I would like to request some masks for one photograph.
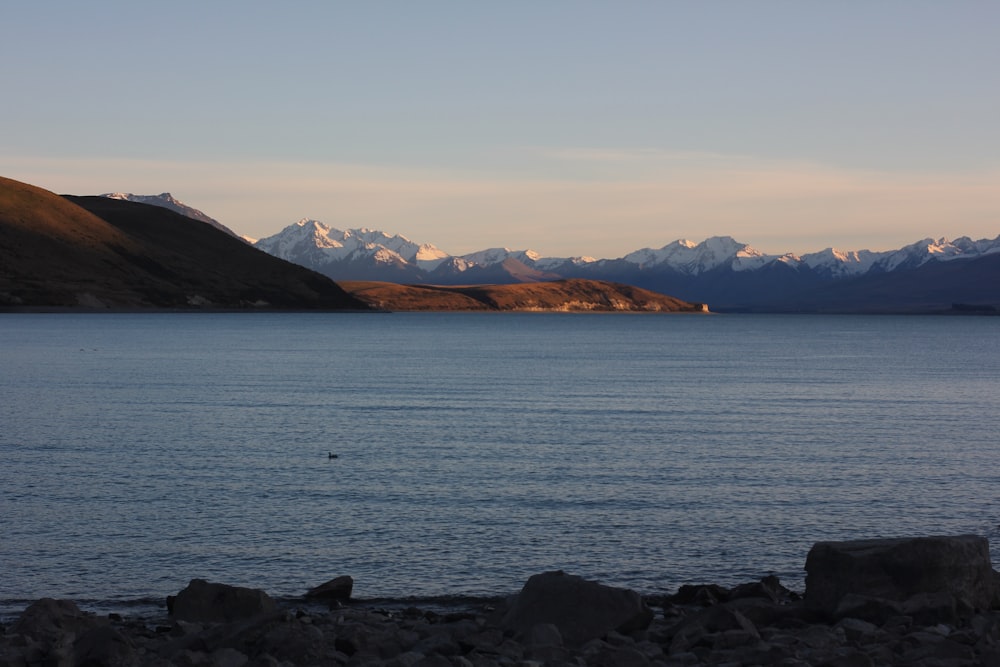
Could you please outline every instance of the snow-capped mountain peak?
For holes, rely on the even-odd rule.
[[[936,239],[926,238],[896,250],[883,253],[877,264],[878,268],[883,271],[891,271],[901,268],[914,268],[931,260],[946,261],[974,254],[982,254],[983,248],[972,242],[965,243],[966,239],[960,239],[958,244],[950,242],[945,238]]]
[[[505,247],[503,248],[492,248],[461,256],[462,259],[474,265],[489,266],[500,264],[506,260],[512,258],[530,265],[532,265],[542,258],[540,254],[531,250],[514,251]]]
[[[965,237],[953,241],[927,238],[894,251],[876,252],[868,250],[847,251],[833,248],[800,256],[791,253],[768,255],[729,236],[715,236],[698,243],[682,238],[658,248],[643,248],[616,260],[604,259],[543,257],[535,251],[496,247],[455,257],[429,244],[418,244],[402,236],[363,228],[343,231],[306,219],[256,244],[260,249],[316,270],[338,280],[383,280],[401,282],[459,283],[474,280],[518,282],[543,276],[554,278],[590,277],[625,282],[671,291],[707,280],[712,299],[737,299],[739,290],[759,290],[765,281],[783,294],[797,290],[795,279],[784,273],[748,280],[757,271],[776,264],[801,273],[804,286],[830,281],[919,267],[928,262],[956,260],[1000,252],[1000,239],[973,241]],[[707,301],[699,291],[680,295]]]
[[[853,251],[844,251],[831,247],[818,252],[807,254],[797,258],[800,263],[819,273],[833,277],[844,277],[863,274],[869,270],[881,258],[882,254],[867,250]]]
[[[355,262],[365,258],[378,264],[406,265],[411,264],[422,270],[432,270],[450,255],[430,244],[417,244],[402,236],[365,228],[340,230],[313,219],[303,218],[272,236],[259,240],[256,245],[262,250],[287,260],[313,267],[322,267],[333,263],[347,261]]]
[[[644,269],[671,269],[687,275],[696,275],[722,267],[727,267],[737,271],[755,269],[774,259],[747,245],[738,242],[730,236],[715,236],[697,244],[685,239],[675,241],[659,249],[646,248],[626,255],[623,259]]]
[[[168,191],[157,195],[139,195],[121,192],[114,192],[99,195],[106,198],[152,205],[168,209],[192,219],[209,224],[216,228],[242,240],[246,240],[230,229],[201,211],[185,204],[174,197]]]

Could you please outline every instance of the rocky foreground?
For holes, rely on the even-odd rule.
[[[992,570],[987,539],[971,536],[817,543],[807,557],[805,595],[789,591],[774,577],[728,589],[713,585],[684,586],[674,595],[653,599],[556,571],[532,576],[521,591],[495,607],[444,614],[413,608],[392,611],[357,606],[350,601],[352,580],[342,576],[307,593],[301,606],[282,608],[263,591],[195,580],[168,601],[170,616],[160,624],[84,614],[71,601],[46,599],[36,602],[0,634],[0,667],[35,665],[72,666],[191,666],[368,665],[436,667],[480,665],[747,665],[826,666],[911,665],[950,667],[1000,664],[1000,575]],[[329,611],[309,611],[318,599],[329,605]]]

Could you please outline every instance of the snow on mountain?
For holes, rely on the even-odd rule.
[[[436,271],[440,273],[448,272],[453,273],[462,273],[478,265],[462,257],[449,257],[436,267]]]
[[[114,192],[100,195],[108,198],[157,206],[169,209],[188,217],[211,225],[233,236],[252,244],[252,242],[238,235],[230,229],[201,211],[190,206],[173,197],[168,191],[157,195],[138,195],[131,193]]]
[[[350,260],[354,261],[365,258],[381,264],[411,264],[423,270],[432,270],[451,256],[431,244],[417,244],[404,237],[366,228],[342,230],[336,229],[316,220],[304,218],[285,228],[275,235],[261,239],[255,244],[259,249],[287,260],[317,268],[317,264],[321,265]]]
[[[993,299],[988,287],[998,283],[991,274],[1000,256],[1000,238],[975,240],[963,236],[954,240],[926,238],[893,251],[825,249],[816,253],[768,255],[729,236],[710,237],[699,243],[679,239],[659,248],[644,248],[614,259],[544,257],[534,251],[495,247],[455,257],[431,244],[418,244],[403,236],[366,228],[339,230],[317,220],[305,218],[264,239],[247,241],[262,251],[312,269],[335,280],[366,280],[413,284],[499,284],[581,278],[625,283],[694,301],[716,303],[732,309],[774,308],[848,310],[852,307],[894,307],[892,298],[903,298],[923,308],[933,289],[941,303],[988,303]],[[225,228],[195,209],[191,209],[168,193],[149,195],[110,193],[104,196],[166,207]],[[895,271],[909,271],[904,281],[891,280],[882,292],[867,289]],[[986,262],[970,262],[968,275],[961,267],[942,267],[942,263],[952,263],[992,255]],[[900,297],[903,283],[911,288],[912,295]]]
[[[943,238],[939,239],[927,238],[894,251],[884,252],[872,269],[885,272],[906,268],[915,268],[932,260],[947,261],[1000,252],[1000,237],[992,241],[987,240],[973,241],[967,237],[961,237],[953,242]]]
[[[800,263],[824,275],[835,278],[839,278],[860,275],[870,270],[873,266],[884,254],[867,250],[855,251],[841,251],[831,247],[821,251],[804,255],[796,258]]]
[[[1000,253],[1000,235],[994,240],[984,239],[978,241],[974,241],[968,237],[960,237],[952,242],[955,246],[961,249],[964,253],[979,256],[991,254]]]
[[[688,240],[677,240],[659,249],[644,248],[624,256],[625,261],[636,265],[641,269],[655,269],[669,268],[687,275],[697,275],[721,267],[728,267],[735,271],[743,271],[756,269],[777,258],[764,254],[748,245],[739,243],[729,236],[710,237],[698,245]]]
[[[568,266],[582,267],[600,261],[595,258],[587,256],[579,256],[577,257],[562,258],[552,257],[540,257],[534,261],[535,268],[545,271],[553,270],[559,267]]]
[[[536,252],[531,250],[513,251],[507,248],[492,248],[461,256],[463,259],[472,264],[482,266],[490,266],[501,263],[510,258],[520,261],[530,266],[542,257]]]
[[[887,272],[907,268],[917,268],[932,260],[943,261],[975,257],[1000,252],[1000,239],[974,241],[965,236],[952,241],[942,238],[936,240],[929,238],[908,245],[896,250],[875,252],[869,250],[845,251],[829,248],[819,252],[803,255],[797,260],[820,274],[835,278],[857,276],[872,272]]]
[[[616,259],[542,257],[538,252],[497,247],[455,257],[432,245],[416,243],[402,236],[364,228],[339,230],[315,220],[304,219],[255,244],[257,248],[279,257],[309,267],[336,280],[376,280],[405,283],[459,284],[474,283],[510,283],[567,278],[591,278],[623,282],[695,300],[737,304],[755,300],[772,303],[823,283],[917,267],[933,261],[948,261],[1000,252],[1000,239],[974,241],[965,237],[953,241],[925,239],[894,251],[874,252],[869,250],[845,251],[832,248],[804,255],[768,255],[729,236],[711,237],[699,243],[680,239],[657,249],[643,248]],[[780,271],[764,270],[784,266]]]
[[[168,191],[159,195],[138,195],[131,193],[114,192],[116,193],[106,193],[100,196],[113,199],[136,202],[177,209],[186,208],[190,208],[182,202],[173,197]]]

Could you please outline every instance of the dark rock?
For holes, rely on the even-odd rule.
[[[808,605],[834,613],[846,595],[853,594],[901,602],[921,593],[943,593],[953,596],[959,605],[974,609],[989,609],[996,595],[988,541],[982,536],[956,536],[879,539],[816,543],[807,555],[805,600]]]
[[[726,601],[730,598],[730,590],[724,587],[714,584],[692,585],[688,584],[681,586],[676,594],[667,599],[674,604],[684,605],[697,604],[704,606],[708,606]]]
[[[585,652],[585,664],[612,667],[647,667],[650,663],[649,658],[633,646],[614,646],[603,644],[605,645],[594,646]]]
[[[337,650],[349,656],[354,655],[358,650],[357,645],[350,639],[342,637],[337,637],[334,644],[336,649]]]
[[[452,661],[446,656],[434,654],[436,655],[425,656],[413,663],[411,667],[454,667]]]
[[[779,578],[771,574],[759,581],[738,585],[729,592],[728,600],[733,600],[745,598],[763,598],[775,602],[794,599],[795,595],[781,584]]]
[[[212,583],[199,579],[195,579],[174,598],[170,612],[173,617],[179,620],[199,622],[230,622],[236,620],[250,618],[257,615],[274,611],[276,606],[273,600],[262,590]]]
[[[236,650],[231,648],[221,648],[211,653],[209,657],[212,667],[244,667],[248,662],[247,656]]]
[[[878,635],[879,631],[878,626],[863,620],[854,618],[843,618],[835,625],[843,630],[846,638],[851,641],[866,641]]]
[[[41,642],[51,642],[66,634],[76,635],[105,622],[91,615],[84,614],[73,601],[65,600],[58,600],[50,598],[43,598],[31,604],[10,628],[10,633],[23,635]]]
[[[956,624],[962,618],[969,618],[972,614],[972,610],[963,604],[961,599],[946,592],[940,591],[931,593],[920,593],[910,597],[902,603],[901,608],[904,615],[911,617],[917,625],[932,625],[938,623]]]
[[[325,639],[322,632],[317,628],[309,624],[295,623],[282,623],[271,626],[262,637],[257,637],[252,646],[257,651],[261,650],[279,660],[289,662],[295,665],[309,665],[320,664],[326,649]]]
[[[753,623],[737,610],[724,605],[719,605],[695,614],[697,621],[711,633],[717,633],[732,630],[740,630],[759,639],[759,632]]]
[[[863,620],[879,625],[883,625],[891,618],[903,615],[901,604],[893,600],[865,595],[850,593],[842,597],[832,615],[835,619],[848,618],[855,618]]]
[[[557,626],[551,623],[540,623],[531,627],[525,634],[523,641],[524,645],[532,648],[546,646],[555,646],[559,647],[563,646],[563,638]]]
[[[325,583],[311,589],[305,594],[305,598],[340,602],[345,602],[350,599],[353,589],[353,578],[349,576],[339,576]]]
[[[138,657],[133,642],[127,637],[111,626],[105,625],[93,628],[78,638],[74,644],[74,650],[77,667],[131,667],[138,664]]]
[[[679,653],[688,651],[700,645],[712,646],[720,639],[718,635],[731,631],[737,631],[740,637],[739,641],[744,643],[761,639],[757,627],[739,611],[727,605],[720,604],[698,611],[674,626],[672,631],[673,637],[670,644],[670,653]]]
[[[875,664],[871,657],[862,652],[854,650],[848,650],[844,652],[836,655],[821,663],[821,667],[874,667]]]
[[[10,645],[0,649],[0,665],[42,664],[47,665],[108,665],[112,667],[129,667],[135,663],[135,654],[133,644],[111,627],[107,618],[101,618],[82,612],[73,601],[44,598],[30,605],[2,636],[13,640]]]
[[[907,665],[924,663],[929,664],[939,661],[949,664],[959,664],[966,665],[985,664],[976,661],[975,650],[971,647],[951,640],[936,633],[921,631],[911,633],[902,639],[903,650],[900,663]]]
[[[413,651],[426,655],[437,655],[450,656],[459,655],[461,651],[459,644],[450,634],[444,633],[434,633],[416,643],[413,647]]]
[[[567,646],[577,646],[615,630],[626,633],[646,628],[653,619],[653,613],[638,594],[633,591],[607,586],[558,571],[531,576],[501,621],[501,626],[522,636],[539,623],[551,623],[558,628]]]
[[[736,629],[731,629],[713,635],[712,649],[716,651],[729,650],[754,645],[761,639],[755,630],[752,632]]]
[[[725,605],[729,608],[737,611],[758,627],[774,625],[778,624],[790,617],[802,617],[804,609],[797,605],[788,605],[776,603],[764,598],[749,597],[735,599]],[[814,620],[806,614],[804,614],[810,621]]]

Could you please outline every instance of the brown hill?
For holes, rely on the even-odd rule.
[[[99,197],[62,197],[40,188],[0,177],[0,308],[111,308],[115,309],[184,308],[368,309],[367,305],[350,296],[331,280],[315,272],[270,256],[211,226],[160,207]]]
[[[515,284],[456,286],[422,285],[401,285],[392,283],[368,281],[341,281],[341,286],[356,297],[379,308],[398,311],[523,311],[598,312],[707,312],[707,306],[699,303],[691,303],[643,289],[612,282],[581,279]]]

